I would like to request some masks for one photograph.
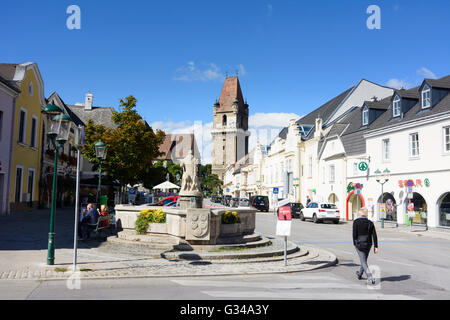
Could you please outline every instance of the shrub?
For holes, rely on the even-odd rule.
[[[234,211],[232,212],[231,212],[227,210],[227,211],[224,212],[222,216],[222,223],[225,224],[231,224],[240,223],[240,218],[238,213]]]
[[[145,234],[147,231],[149,223],[165,223],[166,221],[166,215],[163,211],[162,209],[145,209],[147,210],[142,210],[140,211],[135,223],[135,230],[137,234]]]

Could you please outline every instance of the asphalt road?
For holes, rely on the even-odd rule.
[[[351,242],[351,223],[343,223],[336,225],[329,223],[315,224],[307,221],[303,222],[296,219],[292,223],[292,235],[290,241],[317,246],[332,251],[337,255],[339,262],[336,266],[309,272],[270,275],[200,277],[105,280],[82,280],[79,289],[68,287],[66,281],[16,281],[10,280],[0,281],[0,299],[146,299],[163,300],[167,299],[182,300],[219,300],[300,299],[330,299],[334,300],[377,299],[450,299],[450,241],[400,232],[392,228],[378,229],[379,245],[380,252],[376,255],[370,254],[369,265],[378,271],[379,280],[376,286],[367,286],[364,280],[356,280],[355,272],[359,267],[359,262]],[[256,221],[256,231],[268,236],[274,236],[276,220],[274,214],[258,213]]]

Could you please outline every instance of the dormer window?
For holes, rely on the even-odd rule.
[[[393,117],[401,116],[400,115],[400,110],[401,112],[400,103],[400,98],[397,96],[396,96],[393,101]]]
[[[422,91],[422,108],[426,108],[430,107],[431,103],[431,90],[429,86],[427,85],[425,85]]]
[[[366,107],[365,106],[362,112],[362,124],[363,126],[368,125],[369,121],[369,109]]]

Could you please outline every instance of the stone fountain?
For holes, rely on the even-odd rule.
[[[165,257],[170,256],[180,258],[180,254],[174,256],[174,252],[190,251],[201,252],[210,252],[220,248],[222,253],[224,248],[232,250],[246,248],[269,247],[273,241],[254,233],[255,227],[256,209],[249,207],[224,209],[220,208],[204,208],[199,176],[197,161],[191,153],[183,159],[181,164],[183,169],[182,184],[180,191],[179,207],[154,207],[147,205],[134,206],[130,205],[115,205],[118,232],[117,236],[108,238],[108,243],[129,247],[140,250],[155,249],[165,250]],[[146,235],[138,235],[134,230],[135,222],[140,211],[146,209],[162,209],[166,215],[166,223],[150,223]],[[227,210],[238,212],[241,223],[231,224],[222,224],[222,216]],[[284,254],[282,249],[275,252],[264,253],[273,256]],[[288,253],[293,253],[299,250],[296,245],[291,245]],[[245,255],[251,257],[258,257],[258,252],[253,255]],[[189,259],[193,254],[183,256]],[[210,259],[212,254],[206,258]]]

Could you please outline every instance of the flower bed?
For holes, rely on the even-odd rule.
[[[149,224],[153,223],[160,224],[165,224],[166,222],[166,215],[163,211],[162,209],[146,209],[140,211],[137,218],[135,222],[135,230],[137,234],[145,234],[147,233],[149,228]]]

